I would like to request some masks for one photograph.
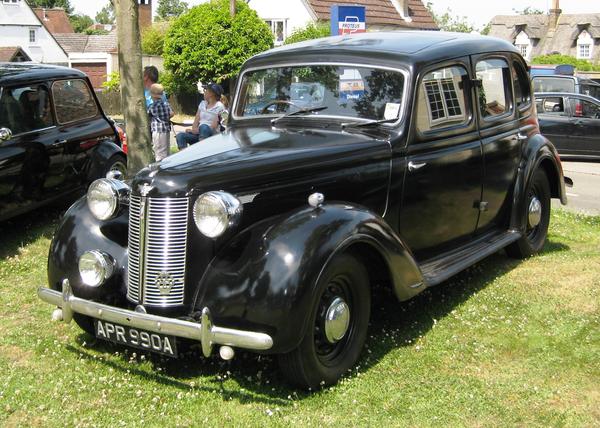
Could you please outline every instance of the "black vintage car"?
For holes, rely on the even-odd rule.
[[[600,101],[595,98],[586,95],[566,93],[536,93],[535,98],[540,128],[544,135],[550,139],[563,159],[584,160],[600,160]]]
[[[85,74],[70,68],[32,64],[0,63],[0,221],[33,209],[75,192],[84,190],[87,185],[97,178],[105,176],[107,171],[114,170],[125,171],[126,158],[120,147],[120,141],[116,130],[104,114]]]
[[[540,250],[546,241],[552,196],[566,203],[562,169],[556,149],[539,131],[526,64],[511,44],[494,38],[431,32],[405,32],[332,37],[279,48],[251,58],[241,70],[227,131],[141,170],[130,183],[105,178],[92,184],[86,197],[71,207],[58,229],[49,252],[49,288],[39,288],[39,298],[58,307],[53,318],[72,320],[98,338],[174,356],[181,340],[198,341],[207,357],[216,344],[223,359],[233,358],[235,347],[278,356],[281,369],[290,381],[305,388],[335,383],[359,358],[371,316],[371,288],[377,281],[388,285],[400,301],[408,299],[505,247],[510,256],[524,258]],[[319,105],[298,108],[290,95],[293,83],[321,83],[324,89]],[[246,107],[272,96],[273,89],[279,95],[258,111],[247,112]]]

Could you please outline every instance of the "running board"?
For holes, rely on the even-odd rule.
[[[430,286],[436,285],[444,281],[481,260],[495,253],[509,244],[518,240],[522,236],[520,232],[514,231],[505,231],[507,232],[489,234],[459,249],[436,258],[428,260],[419,265],[426,284]]]

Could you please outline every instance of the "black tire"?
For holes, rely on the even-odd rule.
[[[371,299],[368,273],[363,264],[355,257],[349,254],[340,254],[333,258],[324,271],[317,285],[316,300],[313,304],[310,314],[308,328],[299,346],[293,351],[278,356],[279,364],[281,370],[290,383],[305,388],[318,388],[336,383],[340,377],[355,365],[360,355],[366,338],[370,313]],[[324,321],[327,310],[336,298],[343,298],[349,309],[350,318],[345,335],[334,344],[327,339],[324,329]]]
[[[121,172],[125,178],[127,170],[127,162],[126,157],[120,154],[116,154],[111,156],[107,162],[103,174],[98,178],[104,178],[109,171],[117,170]]]
[[[527,191],[527,198],[525,206],[526,228],[525,234],[518,240],[506,247],[506,252],[510,257],[522,259],[541,251],[546,241],[548,228],[550,219],[550,188],[548,179],[545,172],[541,169],[537,169],[531,181]],[[531,226],[528,219],[530,205],[533,198],[537,198],[541,205],[541,215],[538,225]]]
[[[81,314],[75,313],[73,315],[73,319],[80,328],[93,337],[95,337],[95,331],[94,326],[93,319],[87,316]]]

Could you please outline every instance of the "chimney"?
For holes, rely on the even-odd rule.
[[[560,10],[559,0],[552,0],[552,7],[549,11],[549,29],[551,30],[555,30],[558,24],[558,21],[562,12],[561,8]]]
[[[151,25],[152,23],[152,0],[138,0],[139,5],[138,6],[138,22],[140,30]]]

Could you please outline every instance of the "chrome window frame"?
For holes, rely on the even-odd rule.
[[[371,68],[371,69],[392,71],[401,73],[405,79],[404,83],[404,87],[398,119],[396,122],[380,124],[384,126],[392,128],[397,126],[403,121],[406,108],[407,98],[410,86],[409,78],[410,74],[408,70],[401,68],[384,66],[380,66],[364,63],[326,62],[308,62],[294,63],[285,63],[277,64],[276,67],[272,66],[267,66],[251,67],[244,70],[241,74],[237,82],[235,96],[231,109],[233,120],[240,121],[282,117],[282,114],[277,114],[245,116],[238,116],[236,112],[240,99],[240,91],[243,80],[246,73],[260,70],[267,70],[275,68],[312,66],[335,66],[354,67]],[[330,115],[318,114],[320,115],[306,116],[306,118],[333,119],[346,121],[369,122],[374,119],[346,116]]]

